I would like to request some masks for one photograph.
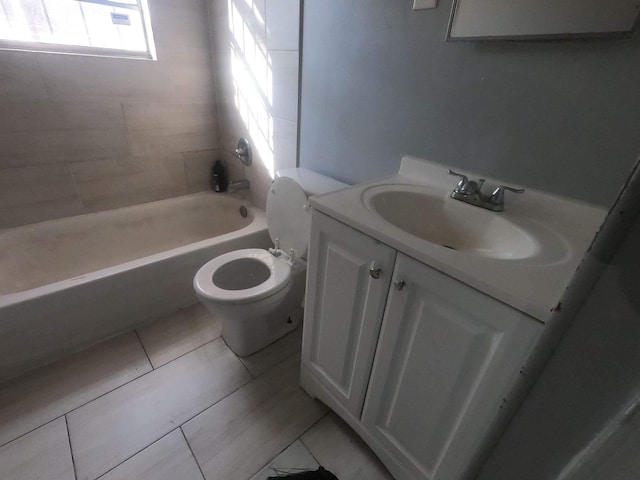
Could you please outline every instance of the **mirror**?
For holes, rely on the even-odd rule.
[[[609,36],[623,36],[629,34],[634,28],[640,9],[640,4],[635,0],[521,0],[517,1],[505,0],[454,0],[448,32],[447,40],[468,40],[570,38]]]

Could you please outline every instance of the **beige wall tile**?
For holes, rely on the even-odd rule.
[[[188,192],[193,193],[206,190],[211,190],[211,169],[214,161],[220,159],[225,167],[229,181],[236,181],[246,177],[243,164],[231,152],[219,149],[199,152],[187,152],[182,154],[185,160],[185,170]]]
[[[77,163],[70,165],[74,176],[79,194],[86,211],[92,212],[158,200],[186,194],[186,186],[184,176],[184,168],[182,157],[178,154],[167,154],[148,157],[137,157],[125,160],[115,159]]]
[[[211,103],[124,103],[122,107],[128,129],[132,131],[145,130],[173,130],[177,133],[187,133],[194,130],[210,129],[210,136],[217,141],[216,105]]]
[[[134,155],[148,155],[206,150],[218,148],[219,141],[216,109],[214,104],[193,104],[127,104],[123,106],[128,127],[132,151]]]
[[[0,169],[0,205],[4,208],[41,203],[51,201],[72,199],[76,197],[72,176],[68,165],[44,165],[42,166],[34,166]]]
[[[273,140],[274,154],[275,170],[286,168],[295,168],[297,160],[297,122],[293,122],[286,120],[273,117]]]
[[[131,150],[133,155],[140,156],[146,156],[161,155],[168,152],[177,153],[191,151],[209,150],[218,148],[218,141],[211,132],[215,132],[216,127],[209,129],[204,126],[192,129],[187,132],[180,132],[173,128],[134,130],[130,131]]]
[[[170,68],[167,62],[133,59],[127,59],[70,55],[36,54],[50,97],[55,100],[74,100],[109,96],[122,98],[155,99],[164,99],[174,94]]]
[[[132,332],[105,342],[70,356],[60,361],[21,377],[2,386],[0,390],[0,445],[5,443],[50,421],[151,370],[150,365],[142,347],[138,341],[136,335]]]
[[[71,480],[75,479],[72,460],[67,435],[67,431],[64,418],[60,418],[0,448],[0,477],[4,480],[44,479]]]
[[[0,102],[15,102],[41,100],[45,101],[49,99],[47,93],[36,58],[31,54],[22,52],[0,51]]]
[[[266,13],[265,0],[231,0],[227,2],[218,2],[217,6],[211,9],[211,33],[214,52],[227,52],[232,48],[241,51],[246,51],[253,45],[258,45],[260,49],[266,50],[266,34],[265,23]],[[214,4],[218,0],[213,0]]]
[[[245,167],[237,157],[229,150],[220,150],[221,154],[221,158],[224,164],[227,169],[228,176],[230,181],[238,181],[236,180],[247,178],[246,169],[251,167]]]
[[[329,414],[301,437],[302,441],[319,463],[342,480],[358,480],[362,479],[379,480],[394,480],[380,461],[358,435],[340,419],[334,414]]]
[[[82,205],[76,192],[72,176],[68,165],[38,166],[0,169],[0,228],[4,228],[29,223],[83,213]]]
[[[129,153],[129,142],[126,128],[111,128],[110,129],[72,130],[36,130],[6,133],[0,133],[0,165],[6,167],[80,161],[96,158],[113,157],[126,157]]]
[[[0,105],[0,132],[6,133],[11,132],[49,131],[66,130],[95,130],[110,129],[123,130],[125,126],[124,117],[120,103],[116,100],[109,99],[103,101],[71,102],[35,102],[9,103]]]
[[[209,33],[207,21],[207,9],[205,0],[150,0],[149,4],[153,33],[159,51],[166,47],[188,49],[196,48],[201,49],[209,49]]]
[[[197,414],[246,383],[251,377],[234,354],[220,340],[216,340],[79,408],[68,415],[68,424],[78,478],[85,479],[94,479],[117,465],[168,433]]]
[[[256,379],[185,424],[182,428],[195,456],[207,479],[249,478],[289,445],[325,413],[326,408],[306,395],[299,386],[299,359],[294,359],[279,365],[268,373]]]
[[[193,193],[212,189],[211,182],[211,170],[215,160],[222,159],[221,150],[212,150],[196,152],[187,152],[182,154],[184,159],[186,181],[187,185],[187,192]],[[225,161],[223,159],[223,163],[227,169],[227,175],[230,173]]]
[[[204,306],[198,303],[180,310],[166,317],[155,320],[138,328],[137,332],[155,369],[219,337],[221,333],[221,322],[219,318],[208,312]]]
[[[269,50],[299,50],[300,3],[300,0],[269,0],[266,6],[267,46]]]
[[[214,78],[214,69],[210,49],[197,49],[191,48],[185,51],[170,50],[169,54],[173,81],[176,98],[182,100],[189,100],[193,101],[215,103],[216,101],[216,92]]]
[[[198,466],[180,430],[176,429],[172,432],[104,475],[100,480],[204,480]]]
[[[271,105],[270,112],[272,116],[295,122],[298,114],[298,68],[299,56],[297,51],[270,51],[269,56],[271,61],[272,77],[271,87],[272,91]]]

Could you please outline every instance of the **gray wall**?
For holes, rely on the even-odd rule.
[[[159,61],[151,61],[25,52],[0,51],[0,228],[156,200],[208,188],[208,171],[213,159],[219,155],[219,136],[206,0],[150,0],[150,8]]]
[[[411,11],[412,0],[305,0],[304,21],[299,163],[351,183],[396,172],[402,154],[411,154],[492,177],[604,205],[610,205],[640,152],[640,33],[630,40],[547,42],[446,43],[444,39],[452,0],[441,0],[436,10]]]
[[[636,176],[636,194],[624,205],[614,211],[613,216],[636,215],[621,243],[604,249],[592,249],[587,257],[594,256],[594,250],[601,250],[589,261],[598,261],[610,248],[614,253],[555,352],[478,477],[478,480],[530,480],[640,478],[640,464],[637,459],[640,445],[628,445],[632,452],[618,451],[620,455],[607,461],[607,455],[617,454],[593,448],[602,431],[611,427],[615,417],[634,400],[638,404],[640,388],[640,285],[637,280],[640,273],[640,216],[638,212],[640,208],[640,176]],[[628,436],[632,440],[640,437],[636,430],[640,424],[637,420]],[[601,476],[595,475],[593,467],[598,465],[601,475],[604,465],[611,470]],[[583,469],[577,459],[588,463],[591,468]]]

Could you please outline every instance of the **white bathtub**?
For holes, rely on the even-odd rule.
[[[264,212],[229,195],[205,192],[197,194],[114,210],[56,220],[0,231],[0,382],[96,342],[132,328],[149,319],[169,313],[196,301],[191,281],[198,268],[213,257],[238,248],[265,247],[270,245]],[[244,219],[239,212],[241,205],[246,205],[249,214]]]

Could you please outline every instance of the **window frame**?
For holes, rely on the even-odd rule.
[[[137,6],[110,0],[75,0],[84,3],[91,3],[139,11],[142,21],[142,25],[147,47],[147,51],[136,51],[92,46],[61,44],[45,42],[14,40],[0,38],[0,50],[11,51],[46,53],[87,56],[132,59],[157,61],[156,48],[150,18],[148,0],[136,0]]]

